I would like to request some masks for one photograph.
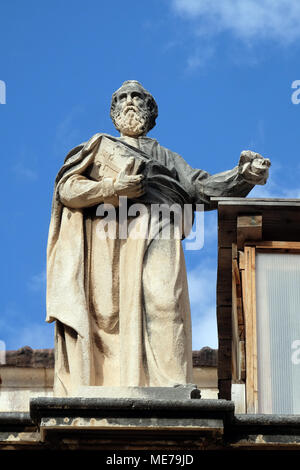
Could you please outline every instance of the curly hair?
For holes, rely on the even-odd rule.
[[[114,92],[112,96],[110,112],[110,116],[114,124],[115,124],[116,107],[118,95],[125,89],[131,88],[132,89],[137,89],[142,92],[146,100],[147,107],[149,111],[149,119],[148,132],[156,125],[156,119],[158,115],[158,107],[156,102],[154,98],[141,84],[141,83],[135,80],[126,80],[119,89]]]

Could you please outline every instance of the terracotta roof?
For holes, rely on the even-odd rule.
[[[17,350],[6,351],[6,365],[20,367],[30,367],[37,368],[41,367],[46,368],[54,368],[54,349],[33,349],[27,345]],[[217,367],[217,350],[207,347],[203,347],[201,350],[193,351],[193,363],[194,367]]]

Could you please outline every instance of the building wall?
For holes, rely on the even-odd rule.
[[[33,350],[27,346],[16,351],[7,351],[5,364],[0,365],[0,412],[9,412],[13,411],[24,412],[29,412],[29,398],[41,396],[49,397],[53,396],[54,361],[53,350]],[[217,351],[210,348],[203,348],[202,350],[193,352],[193,381],[201,391],[202,398],[218,399],[217,376]]]

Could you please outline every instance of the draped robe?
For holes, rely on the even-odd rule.
[[[54,392],[56,396],[67,396],[76,395],[78,387],[83,385],[122,386],[170,386],[192,382],[192,348],[191,319],[186,272],[181,240],[173,237],[167,240],[156,238],[100,239],[96,232],[99,219],[96,215],[96,207],[101,203],[110,203],[118,207],[118,197],[114,194],[112,182],[109,178],[94,182],[85,175],[93,162],[95,152],[104,134],[96,134],[86,143],[79,145],[70,152],[56,178],[47,250],[47,322],[56,321],[55,346],[55,369]],[[141,217],[140,223],[151,227],[151,204],[157,203],[174,204],[203,204],[206,210],[215,209],[214,204],[209,200],[213,196],[246,196],[253,187],[241,174],[239,167],[215,175],[190,167],[181,156],[163,147],[154,139],[146,137],[132,138],[106,136],[112,139],[138,148],[149,161],[147,176],[146,194],[135,201],[144,203],[147,210]]]

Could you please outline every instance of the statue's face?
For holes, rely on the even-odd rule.
[[[149,110],[147,104],[146,98],[141,89],[137,87],[136,88],[130,87],[119,90],[121,91],[116,96],[115,112],[114,121],[116,127],[120,132],[123,135],[134,137],[144,135],[148,132],[149,126]]]

